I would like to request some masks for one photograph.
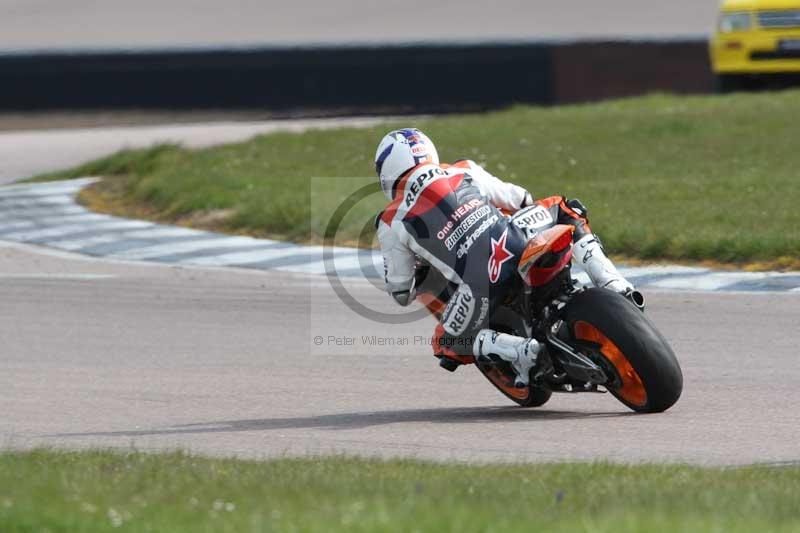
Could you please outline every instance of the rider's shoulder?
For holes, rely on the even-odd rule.
[[[377,214],[374,224],[376,230],[381,231],[381,222],[388,228],[391,229],[396,215],[397,215],[399,201],[392,201],[384,210]]]
[[[446,167],[453,169],[470,170],[482,169],[482,167],[473,160],[469,159],[460,159],[455,161]]]

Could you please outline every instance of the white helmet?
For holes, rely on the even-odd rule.
[[[420,164],[425,163],[439,164],[439,157],[436,148],[432,142],[426,135],[416,128],[409,128],[390,132],[383,138],[378,147],[375,158],[375,166],[383,192],[388,199],[392,201],[394,194],[394,188],[397,180],[409,170]]]

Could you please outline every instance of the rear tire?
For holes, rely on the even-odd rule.
[[[525,388],[516,388],[513,386],[514,382],[514,372],[509,368],[505,369],[495,366],[476,364],[479,370],[502,394],[522,407],[539,407],[543,405],[550,399],[552,392],[532,385]]]
[[[566,341],[588,355],[614,376],[615,380],[606,387],[621,402],[636,412],[652,413],[665,411],[677,401],[682,393],[683,379],[679,364],[670,346],[652,322],[637,308],[622,295],[606,289],[591,288],[575,295],[564,309],[562,317],[566,324]]]

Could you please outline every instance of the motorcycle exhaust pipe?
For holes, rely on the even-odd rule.
[[[645,299],[643,294],[637,290],[629,290],[625,295],[639,310],[644,311],[645,307]]]

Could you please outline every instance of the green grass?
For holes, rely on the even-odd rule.
[[[430,463],[407,460],[383,461],[348,458],[285,459],[262,462],[203,458],[179,453],[167,454],[38,451],[0,454],[0,531],[7,533],[42,531],[61,532],[147,531],[168,532],[331,531],[561,531],[565,532],[788,531],[800,531],[800,468],[773,469],[752,467],[726,470],[676,466],[616,466],[602,463],[584,464],[481,466]]]
[[[36,178],[41,179],[67,178],[90,174],[120,177],[117,183],[86,196],[96,208],[178,222],[201,223],[209,212],[217,229],[304,241],[321,239],[331,213],[356,185],[372,182],[374,146],[390,127],[413,125],[423,128],[437,143],[443,160],[473,158],[499,176],[528,187],[536,197],[558,194],[582,199],[589,208],[592,225],[612,252],[641,259],[793,262],[800,260],[800,148],[800,91],[692,97],[658,95],[594,104],[547,108],[517,107],[494,113],[438,117],[389,123],[380,127],[263,135],[247,142],[199,150],[168,146],[122,153],[73,169]],[[353,240],[384,202],[379,194],[355,207],[343,224],[341,237]],[[362,180],[336,179],[362,175]]]

